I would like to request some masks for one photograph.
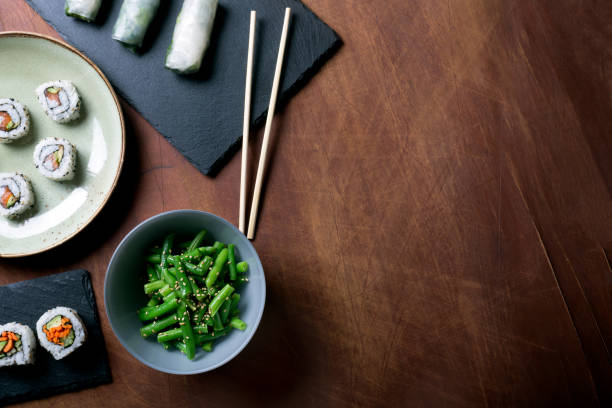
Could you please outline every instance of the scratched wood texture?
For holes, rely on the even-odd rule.
[[[115,246],[135,224],[165,209],[192,208],[207,210],[237,221],[240,158],[235,156],[214,180],[201,175],[125,103],[128,131],[127,161],[117,191],[95,222],[76,238],[57,250],[31,258],[0,262],[0,284],[80,267],[91,271],[115,381],[111,385],[25,404],[30,407],[131,406],[155,407],[180,406],[410,406],[418,407],[471,406],[610,406],[612,402],[612,266],[612,1],[523,0],[387,0],[383,2],[306,0],[307,5],[339,32],[346,45],[277,117],[273,132],[273,152],[255,245],[266,269],[269,297],[261,326],[251,344],[230,364],[202,376],[178,377],[157,373],[139,364],[119,345],[105,318],[102,298],[105,269]],[[0,28],[58,35],[21,0],[1,0]]]

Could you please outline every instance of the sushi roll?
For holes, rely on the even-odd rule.
[[[36,330],[39,341],[42,347],[48,351],[57,360],[62,359],[78,349],[85,342],[87,334],[86,329],[81,319],[75,310],[66,307],[58,306],[44,313],[38,320],[36,324]]]
[[[42,140],[38,143],[34,150],[33,158],[35,166],[42,175],[50,179],[57,181],[71,180],[74,177],[76,164],[76,147],[66,139],[51,137]]]
[[[44,82],[35,90],[39,101],[48,116],[53,120],[59,123],[66,123],[78,119],[80,115],[80,110],[81,100],[76,88],[70,81],[64,80]]]
[[[34,195],[31,184],[28,179],[24,175],[16,173],[0,173],[0,215],[9,218],[15,218],[29,209],[34,203]]]
[[[33,364],[35,360],[36,342],[34,334],[30,327],[14,322],[0,325],[0,367],[8,366]]]
[[[102,0],[66,0],[65,7],[65,15],[73,17],[89,22],[93,22],[97,15],[101,5]]]
[[[26,107],[17,101],[11,98],[6,99],[0,99],[0,143],[10,143],[17,139],[21,138],[28,134],[30,125],[29,113]]]

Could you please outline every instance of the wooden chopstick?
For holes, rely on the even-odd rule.
[[[244,112],[243,133],[242,150],[241,173],[240,198],[239,229],[242,233],[245,233],[246,192],[248,144],[250,123],[252,80],[253,57],[254,49],[255,30],[256,20],[256,11],[252,10],[250,16],[250,27],[248,51],[246,79],[245,99]]]
[[[275,109],[279,86],[282,67],[286,44],[290,15],[291,9],[286,7],[284,22],[279,49],[273,84],[266,122],[261,152],[258,166],[253,198],[249,220],[249,224],[247,238],[252,240],[254,237],[256,224],[264,171],[265,167],[272,121],[274,116]]]

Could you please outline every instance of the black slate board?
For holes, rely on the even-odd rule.
[[[182,2],[177,0],[163,0],[157,16],[149,29],[142,53],[138,55],[132,53],[111,38],[112,29],[123,0],[104,0],[96,23],[90,24],[64,16],[64,0],[27,0],[37,12],[59,32],[65,39],[92,59],[108,77],[118,92],[204,174],[214,173],[237,148],[241,139],[244,98],[244,91],[250,10],[257,10],[257,32],[254,71],[252,116],[254,125],[258,125],[265,120],[284,16],[285,7],[292,7],[290,30],[285,59],[285,69],[279,95],[279,105],[283,103],[301,87],[342,43],[335,32],[319,19],[298,0],[220,0],[211,45],[205,56],[201,72],[191,76],[180,76],[163,68],[165,56]]]
[[[91,387],[112,382],[105,345],[97,313],[96,303],[88,271],[77,270],[12,284],[0,287],[0,325],[14,321],[28,325],[35,332],[37,319],[46,311],[57,306],[66,306],[75,309],[81,317],[88,332],[88,338],[83,346],[62,360],[57,361],[37,344],[36,363],[32,366],[14,366],[0,369],[0,406],[7,404],[26,401]]]

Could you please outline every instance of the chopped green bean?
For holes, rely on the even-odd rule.
[[[231,297],[231,301],[230,310],[232,311],[237,310],[239,302],[241,297],[240,294],[237,293],[233,293]]]
[[[229,299],[230,295],[234,292],[234,288],[231,285],[227,284],[217,293],[209,305],[209,311],[210,315],[214,317],[225,301]]]
[[[184,343],[180,341],[175,341],[174,340],[173,345],[182,352],[187,355],[187,345]]]
[[[138,316],[140,320],[144,321],[151,320],[157,317],[161,316],[174,310],[178,307],[177,299],[173,299],[156,306],[151,307],[147,307],[143,308],[138,311]]]
[[[186,350],[185,353],[188,359],[192,360],[195,356],[195,341],[196,341],[189,318],[189,314],[186,309],[184,303],[181,303],[178,308],[177,313],[179,317],[179,324],[181,328],[184,342],[186,346]]]
[[[184,299],[192,293],[192,289],[189,281],[188,280],[183,268],[179,262],[176,272],[176,279],[178,283],[179,287],[179,296]]]
[[[177,323],[178,321],[176,314],[172,314],[165,318],[160,320],[155,321],[145,326],[140,329],[140,333],[142,337],[146,337],[150,335],[158,332],[164,329]]]
[[[229,319],[231,302],[232,302],[231,298],[227,298],[223,303],[219,312],[221,316],[222,323],[225,325],[228,323]]]
[[[197,339],[196,340],[198,344],[201,344],[205,342],[217,339],[224,336],[230,332],[232,328],[228,327],[229,328],[223,328],[210,333],[197,335]]]
[[[181,338],[183,335],[182,329],[181,328],[177,328],[175,329],[171,329],[164,332],[159,333],[157,337],[157,341],[160,343],[168,342],[174,340]]]
[[[247,272],[248,268],[248,264],[246,261],[242,261],[237,264],[237,272],[241,274],[243,274]]]
[[[203,350],[207,352],[211,352],[213,347],[213,341],[210,341],[202,343],[201,347],[202,349]]]
[[[235,249],[235,245],[231,243],[228,247],[229,270],[229,279],[233,281],[234,280],[236,280],[237,276],[237,267],[235,259],[235,255],[234,251]]]
[[[185,261],[184,264],[186,269],[189,273],[201,276],[204,276],[205,272],[205,271],[200,268],[200,267],[193,264]]]
[[[238,318],[232,318],[229,323],[230,326],[236,329],[243,331],[245,330],[247,326],[245,322]]]
[[[204,274],[207,272],[213,263],[214,262],[213,258],[207,255],[208,256],[205,256],[197,266],[203,273]]]
[[[155,306],[159,304],[160,303],[158,298],[156,297],[152,297],[147,304],[147,307]]]
[[[213,327],[215,331],[218,331],[223,329],[223,327],[224,327],[219,314],[217,314],[213,316]]]
[[[207,247],[202,247],[198,248],[198,250],[201,255],[212,256],[216,256],[217,252],[218,252],[216,248],[212,246],[205,246]]]
[[[191,243],[187,249],[187,252],[193,251],[193,250],[197,249],[202,242],[207,233],[208,232],[204,229],[203,229],[196,235]]]
[[[222,249],[226,247],[225,244],[219,241],[215,241],[213,245],[213,246],[217,251],[218,252],[222,250]]]
[[[208,288],[212,287],[221,272],[223,267],[227,261],[228,254],[228,250],[224,248],[220,252],[217,256],[214,263],[213,267],[208,274],[206,281],[206,285]]]
[[[150,282],[144,285],[144,290],[145,294],[149,294],[157,290],[162,288],[165,284],[166,283],[162,280],[155,280],[157,281]]]

